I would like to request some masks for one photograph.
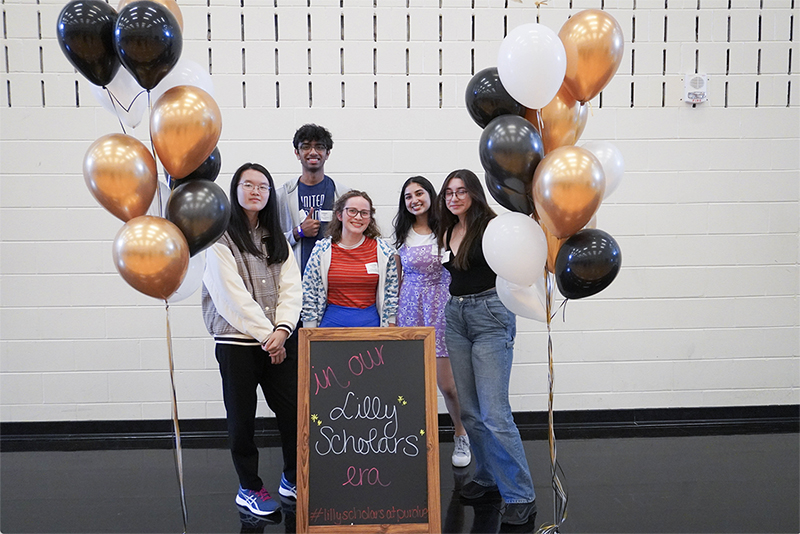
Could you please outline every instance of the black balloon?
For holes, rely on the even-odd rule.
[[[527,197],[531,189],[535,169],[544,156],[544,149],[540,135],[530,122],[523,118],[515,115],[503,115],[492,120],[483,131],[479,144],[479,154],[481,163],[487,175],[487,185],[494,198],[503,205],[508,196],[502,191],[516,191]],[[532,213],[532,205],[530,210],[513,209],[528,214]],[[521,207],[525,204],[518,201],[511,204]],[[494,195],[496,190],[500,197]],[[492,183],[488,183],[491,175]]]
[[[127,5],[120,11],[114,31],[114,44],[123,66],[129,71],[140,86],[149,91],[153,88],[167,75],[177,62],[182,52],[182,36],[180,27],[174,15],[164,5],[148,0],[140,0]]]
[[[530,196],[531,186],[530,182],[526,183],[520,180],[514,179],[508,179],[502,182],[490,174],[486,172],[485,179],[488,191],[499,204],[510,211],[519,212],[530,216],[534,211],[534,205]]]
[[[116,11],[103,0],[81,0],[69,2],[61,11],[57,21],[57,39],[64,54],[73,66],[92,83],[101,87],[107,85],[114,77],[120,66],[120,62],[114,47],[114,28],[117,17]]]
[[[196,169],[191,173],[185,177],[180,179],[174,179],[167,174],[168,182],[173,190],[180,185],[192,180],[200,180],[215,181],[221,169],[221,156],[218,147],[215,147],[211,155]]]
[[[511,97],[501,83],[496,66],[482,70],[474,75],[468,84],[466,90],[466,104],[467,110],[474,121],[483,129],[494,118],[502,115],[509,114],[520,116],[524,116],[527,109]]]
[[[227,228],[230,216],[230,204],[224,191],[214,183],[206,180],[195,180],[180,185],[173,191],[166,206],[166,218],[177,226],[182,231],[188,242],[190,255],[193,256],[214,243],[223,235]]]
[[[612,236],[602,230],[592,229],[584,229],[571,236],[560,248],[557,255],[555,265],[555,276],[559,290],[563,296],[569,299],[577,299],[591,296],[605,289],[616,278],[621,266],[621,252],[619,246]]]

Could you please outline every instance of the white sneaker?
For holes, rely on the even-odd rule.
[[[461,436],[454,436],[454,440],[455,448],[451,458],[453,466],[458,467],[466,467],[471,461],[471,454],[469,446],[469,439],[466,434]]]

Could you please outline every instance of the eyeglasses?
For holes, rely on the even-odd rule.
[[[355,208],[351,207],[347,207],[343,210],[351,217],[355,217],[359,215],[364,219],[371,219],[371,210],[359,210]]]
[[[456,190],[447,189],[444,193],[445,200],[449,200],[454,197],[457,199],[461,199],[465,198],[468,194],[468,190],[464,188],[460,188]]]
[[[246,191],[250,192],[256,189],[262,194],[266,194],[271,189],[269,185],[260,185],[256,186],[255,184],[248,182],[241,182],[239,185]]]
[[[319,153],[326,152],[328,149],[327,145],[323,143],[313,143],[315,144],[307,143],[303,143],[299,145],[299,150],[305,152],[311,151],[312,149]]]

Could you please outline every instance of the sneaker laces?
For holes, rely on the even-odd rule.
[[[271,499],[271,497],[269,493],[264,486],[260,491],[256,492],[255,494],[260,500],[265,501]]]
[[[469,448],[467,441],[466,436],[456,436],[455,451],[456,454],[466,454]]]

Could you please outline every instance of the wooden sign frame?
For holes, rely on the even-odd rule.
[[[299,330],[298,363],[298,451],[296,525],[298,534],[311,533],[338,533],[342,532],[365,533],[383,532],[388,533],[425,533],[434,534],[441,531],[438,420],[438,406],[436,384],[436,365],[435,332],[432,327],[419,327],[355,328],[304,328]],[[373,523],[309,525],[310,512],[309,507],[310,444],[311,434],[310,428],[312,414],[310,413],[312,344],[318,341],[351,341],[360,342],[399,341],[403,340],[423,340],[424,354],[425,439],[420,444],[426,455],[427,483],[427,522],[407,522],[377,521]]]

